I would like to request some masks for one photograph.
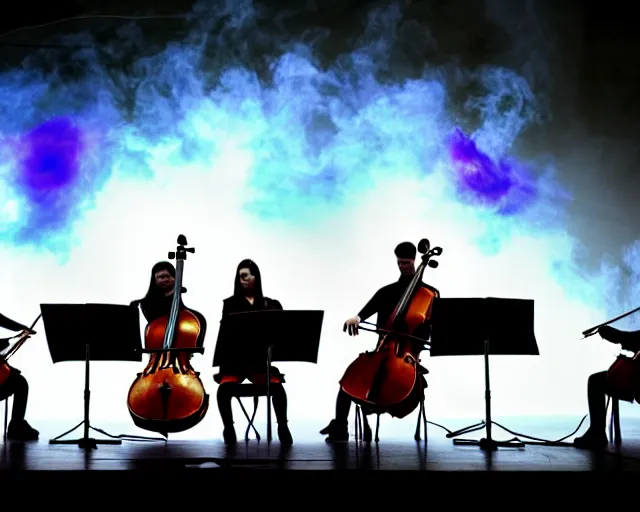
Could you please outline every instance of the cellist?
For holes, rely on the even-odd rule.
[[[400,274],[398,281],[385,286],[378,290],[357,315],[347,320],[344,325],[343,330],[351,336],[358,335],[358,325],[377,313],[377,329],[383,328],[415,275],[416,269],[415,262],[417,251],[416,246],[410,242],[401,242],[394,250]],[[327,436],[327,441],[348,441],[348,418],[352,400],[341,388],[338,393],[336,404],[336,417],[320,433]],[[416,338],[428,339],[430,334],[430,325],[428,320],[413,333]],[[372,435],[371,431],[367,423],[364,424],[364,441],[370,442]],[[421,281],[420,286],[428,289],[433,292],[435,297],[440,297],[439,291]],[[426,383],[424,376],[426,369],[419,365],[422,380],[426,389]]]
[[[603,449],[608,443],[606,431],[606,395],[614,396],[621,400],[633,402],[633,389],[621,389],[618,385],[615,390],[608,379],[608,371],[602,371],[592,374],[588,379],[587,389],[590,423],[589,429],[584,435],[574,440],[574,446],[578,448],[593,449]],[[640,350],[640,330],[634,331],[622,331],[607,325],[598,328],[598,333],[603,339],[612,343],[621,345],[621,349],[636,353]]]
[[[11,367],[11,373],[8,378],[0,387],[0,401],[6,400],[13,395],[13,403],[11,420],[8,426],[7,439],[14,441],[22,441],[37,440],[39,437],[39,432],[30,426],[25,419],[29,390],[29,386],[26,379],[19,370]],[[0,314],[0,327],[15,332],[21,331],[16,337],[26,334],[36,334],[33,330]],[[0,352],[5,351],[10,345],[9,340],[13,338],[0,339]]]
[[[156,319],[166,315],[169,315],[173,298],[176,270],[173,264],[167,261],[162,261],[157,263],[152,267],[149,286],[146,294],[143,298],[132,301],[130,305],[135,306],[139,306],[144,317],[149,323]],[[184,307],[182,300],[180,306]]]

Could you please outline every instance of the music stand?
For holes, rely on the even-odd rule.
[[[222,319],[213,360],[213,367],[237,367],[240,360],[243,365],[258,367],[266,364],[267,428],[267,441],[272,442],[271,425],[271,404],[270,381],[272,362],[307,362],[316,364],[318,355],[324,311],[284,310],[264,310],[248,312],[233,313]]]
[[[132,306],[101,304],[40,304],[45,333],[53,363],[75,361],[85,361],[84,419],[72,429],[50,440],[49,444],[76,444],[85,449],[96,449],[98,445],[115,445],[122,444],[121,440],[103,440],[89,438],[89,429],[98,431],[90,425],[89,415],[90,399],[90,361],[127,361],[138,362],[142,361],[142,347],[138,307]],[[71,440],[60,439],[80,427],[84,426],[83,438]]]
[[[511,441],[496,441],[492,438],[491,399],[489,355],[540,355],[534,332],[534,300],[491,298],[464,298],[442,299],[438,298],[434,300],[431,320],[432,324],[430,356],[458,356],[483,355],[485,370],[485,392],[486,416],[484,421],[446,435],[451,438],[486,428],[487,437],[479,440],[453,439],[455,445],[477,445],[486,450],[496,450],[499,446],[524,447],[524,443]]]

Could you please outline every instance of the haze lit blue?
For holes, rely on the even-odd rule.
[[[361,349],[374,348],[373,336],[350,341],[341,334],[341,323],[360,309],[376,289],[396,279],[392,250],[399,241],[427,238],[444,247],[440,268],[424,275],[447,296],[506,296],[536,299],[536,329],[542,356],[496,364],[495,414],[507,414],[514,404],[528,403],[531,414],[584,409],[587,374],[609,366],[612,347],[591,340],[578,345],[580,330],[625,310],[639,296],[630,283],[638,283],[640,251],[637,246],[619,248],[618,255],[596,272],[585,270],[580,259],[583,244],[564,229],[574,192],[560,184],[560,170],[539,161],[554,162],[550,151],[531,161],[517,153],[517,143],[545,109],[518,70],[486,66],[449,73],[427,64],[409,74],[400,71],[392,29],[402,22],[397,5],[370,14],[373,22],[347,52],[330,61],[321,56],[312,34],[297,38],[263,31],[255,19],[260,10],[240,2],[217,10],[199,4],[186,37],[163,47],[147,46],[135,25],[122,25],[120,39],[98,48],[89,34],[69,34],[64,41],[89,48],[70,51],[43,50],[17,68],[0,73],[0,236],[11,274],[11,293],[1,301],[8,316],[33,317],[40,302],[127,302],[144,294],[150,268],[174,248],[177,235],[183,231],[197,249],[185,265],[186,301],[210,319],[206,354],[193,360],[209,374],[222,298],[231,294],[235,264],[245,257],[255,258],[264,273],[266,291],[291,309],[322,309],[327,312],[318,366],[287,367],[293,417],[322,426],[332,417],[338,377]],[[463,390],[458,379],[463,373],[482,379],[481,362],[474,358],[429,360],[432,415],[482,415],[482,380]],[[43,375],[73,390],[81,368],[60,377],[61,368],[51,366],[45,341],[34,339],[19,362],[34,383],[32,414],[46,416],[53,411]],[[140,365],[124,363],[119,383],[97,392],[108,405],[96,406],[97,417],[127,419],[125,393]],[[267,58],[251,57],[249,37],[273,49]],[[545,396],[535,396],[540,386],[520,379],[539,381],[545,373],[553,376]],[[550,401],[548,390],[570,379],[569,391]],[[59,418],[80,410],[81,393],[77,393]],[[96,380],[105,384],[115,375],[105,366],[96,370]],[[313,389],[314,410],[305,409],[303,389]],[[452,100],[462,86],[473,92],[461,104]],[[218,36],[213,30],[221,19],[226,23]],[[198,431],[211,433],[213,427],[206,423]],[[219,421],[214,406],[211,422]],[[213,380],[204,380],[213,393]]]

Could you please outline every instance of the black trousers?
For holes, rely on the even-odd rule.
[[[9,378],[0,388],[0,401],[1,401],[13,396],[13,402],[11,422],[19,422],[23,421],[25,417],[28,399],[29,389],[28,383],[24,376],[15,371],[11,373]]]
[[[588,400],[590,420],[590,430],[594,433],[603,429],[606,431],[606,404],[607,396],[611,396],[612,392],[607,382],[607,371],[603,371],[591,375],[588,380]]]
[[[233,428],[233,416],[231,404],[232,398],[238,395],[239,387],[244,385],[232,382],[226,382],[219,385],[217,393],[217,401],[220,414],[224,427],[229,428]],[[283,425],[287,423],[287,396],[283,384],[271,384],[270,389],[275,416],[278,423]]]
[[[340,388],[337,396],[336,403],[336,413],[335,417],[336,423],[341,424],[345,424],[348,422],[348,418],[350,411],[352,401],[351,397]]]

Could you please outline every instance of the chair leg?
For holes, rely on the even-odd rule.
[[[3,436],[3,441],[5,442],[7,441],[8,423],[8,413],[10,404],[9,403],[11,397],[7,397],[5,401],[4,425]]]
[[[236,398],[246,418],[248,425],[245,434],[245,441],[249,441],[249,433],[252,428],[255,434],[258,441],[260,440],[260,436],[258,432],[253,423],[256,414],[258,402],[258,398],[254,396],[254,409],[251,418],[249,416],[242,402],[238,396]]]
[[[362,423],[362,414],[361,410],[360,405],[356,405],[355,424],[355,438],[357,442],[363,438]]]
[[[613,437],[615,446],[619,446],[621,443],[621,429],[620,425],[619,404],[619,400],[615,397],[612,402],[612,416],[614,432],[614,436]]]
[[[422,413],[422,409],[423,405],[421,401],[419,405],[419,410],[417,420],[415,433],[414,438],[417,442],[421,440],[421,435]]]
[[[422,408],[422,413],[423,425],[425,440],[426,441],[428,437],[428,431],[427,433],[428,424],[426,415],[426,411],[424,397],[421,402]]]
[[[613,406],[612,409],[611,413],[609,417],[608,431],[608,435],[610,440],[613,440],[614,436],[613,431],[614,431],[613,426],[614,421]],[[610,397],[607,398],[606,408],[606,412],[609,413],[609,404],[614,400]]]
[[[377,414],[376,428],[375,435],[375,443],[378,443],[379,441],[379,436],[380,418],[380,414]]]

